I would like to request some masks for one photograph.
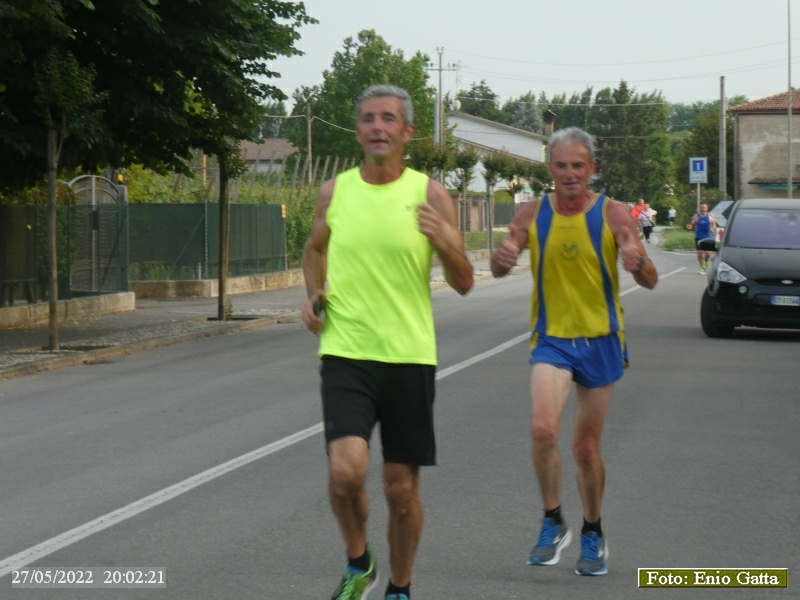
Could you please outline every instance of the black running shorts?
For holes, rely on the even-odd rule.
[[[326,443],[347,436],[358,436],[369,442],[374,426],[379,423],[384,462],[429,466],[435,464],[436,451],[433,421],[433,405],[435,393],[435,365],[395,364],[325,356],[321,366],[321,387]]]

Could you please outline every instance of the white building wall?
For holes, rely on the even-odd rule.
[[[747,183],[755,179],[785,179],[787,174],[787,116],[778,114],[743,114],[737,116],[737,124],[735,158],[737,198],[778,198],[787,196],[785,189],[764,189],[760,185]],[[793,157],[800,157],[800,139],[793,134],[792,153]],[[797,177],[800,171],[795,159],[793,177]]]
[[[545,162],[546,137],[482,119],[476,119],[452,113],[447,116],[447,127],[452,129],[452,135],[457,139],[480,147],[503,152],[529,160]],[[479,161],[474,170],[472,179],[468,187],[469,191],[486,193],[486,182],[483,176],[484,167],[483,163]],[[526,196],[519,201],[527,201],[530,197]]]
[[[448,117],[448,127],[453,127],[453,135],[457,138],[476,144],[509,153],[526,159],[544,162],[545,158],[545,137],[541,136],[499,124],[494,124],[488,121],[468,119],[451,113]]]

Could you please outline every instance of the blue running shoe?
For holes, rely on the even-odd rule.
[[[368,544],[367,549],[370,560],[370,565],[368,571],[361,571],[353,568],[349,565],[346,566],[344,574],[340,583],[333,595],[331,600],[365,600],[369,592],[378,584],[378,575],[374,555],[371,547]]]
[[[385,600],[409,600],[408,596],[406,594],[400,593],[393,593],[393,594],[386,595]]]
[[[592,576],[604,575],[608,573],[606,562],[608,555],[608,547],[605,538],[592,531],[587,534],[581,534],[581,554],[576,566],[575,573],[579,575]]]
[[[563,521],[561,524],[556,524],[549,518],[544,518],[541,531],[536,545],[532,550],[529,556],[528,565],[547,566],[551,566],[559,563],[561,550],[570,544],[572,537],[571,531]]]

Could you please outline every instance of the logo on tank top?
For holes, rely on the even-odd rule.
[[[577,243],[573,241],[567,241],[562,243],[561,248],[560,254],[563,259],[570,262],[574,261],[578,259],[580,253],[579,248]]]

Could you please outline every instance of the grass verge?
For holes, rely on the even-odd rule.
[[[673,228],[666,228],[660,231],[660,245],[662,249],[671,251],[678,250],[695,250],[694,233],[685,229]]]

